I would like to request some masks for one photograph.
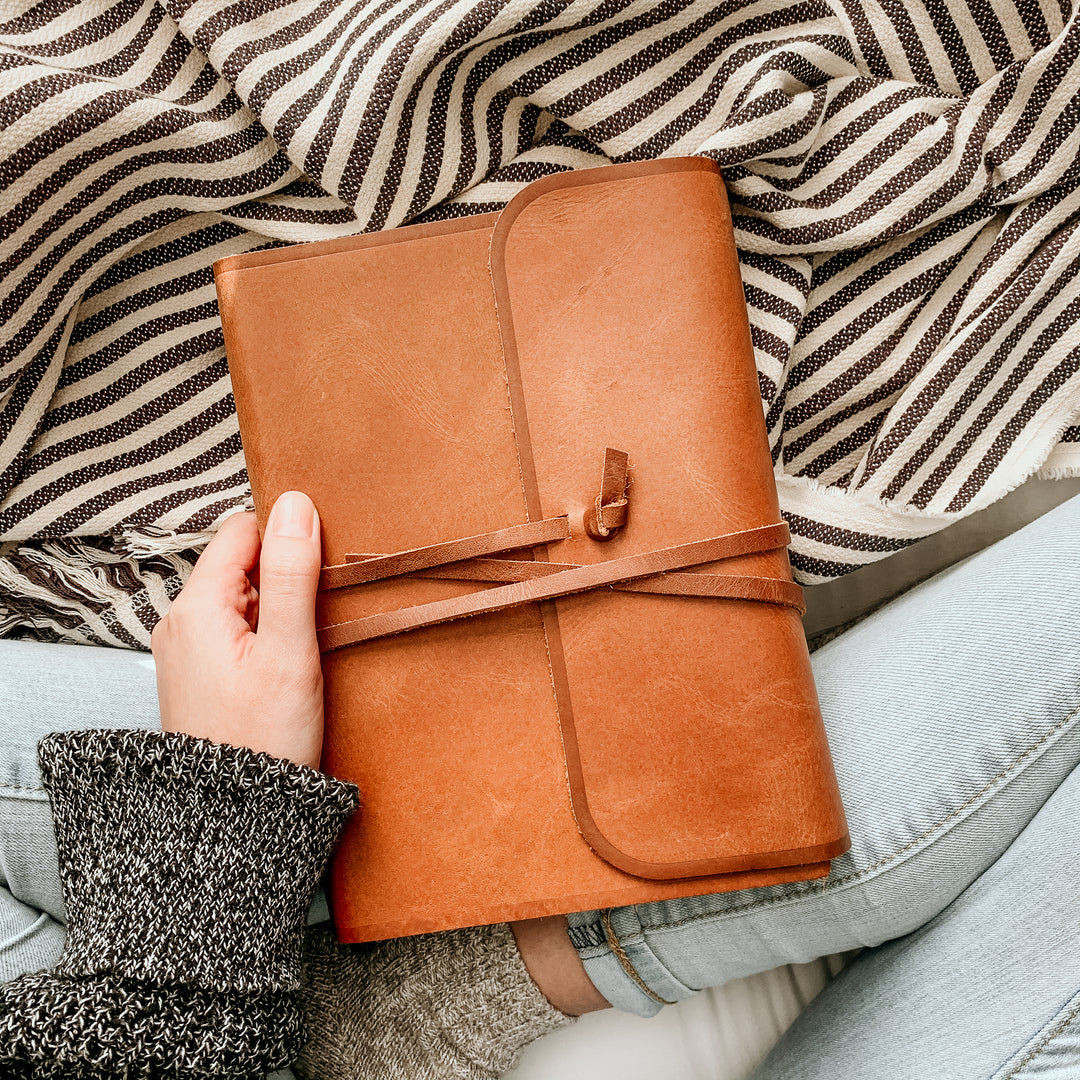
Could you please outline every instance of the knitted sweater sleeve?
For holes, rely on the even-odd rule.
[[[65,948],[58,967],[0,985],[0,1075],[23,1080],[115,1078],[256,1078],[283,1067],[295,1057],[302,1037],[297,993],[305,915],[339,829],[358,805],[357,788],[312,769],[266,755],[178,734],[111,730],[58,733],[41,740],[38,757],[53,810],[68,923]]]

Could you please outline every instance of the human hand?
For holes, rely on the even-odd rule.
[[[254,514],[239,514],[227,519],[198,560],[191,577],[151,636],[163,729],[248,748],[318,768],[323,736],[323,683],[315,626],[315,599],[321,562],[319,519],[311,500],[300,492],[286,492],[274,504],[261,545]]]

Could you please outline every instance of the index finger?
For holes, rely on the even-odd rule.
[[[199,557],[184,590],[223,598],[231,589],[247,587],[249,573],[257,561],[260,548],[260,537],[254,513],[244,512],[228,517]]]

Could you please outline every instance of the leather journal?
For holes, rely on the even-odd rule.
[[[338,937],[351,942],[821,877],[849,842],[801,625],[801,592],[791,579],[724,185],[713,162],[690,157],[552,175],[527,186],[503,211],[223,259],[214,270],[240,427],[259,522],[282,490],[305,490],[321,512],[324,560],[318,611],[328,710],[323,768],[360,784],[364,807],[347,828],[332,863],[330,901]]]

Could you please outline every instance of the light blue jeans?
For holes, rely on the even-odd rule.
[[[861,946],[871,946],[807,1008],[757,1073],[761,1080],[1031,1080],[1080,1079],[1080,769],[1080,501],[1078,497],[1000,543],[907,594],[814,654],[814,670],[854,844],[826,880],[611,910],[572,916],[571,935],[595,985],[616,1007],[647,1015],[706,986],[771,967]],[[63,945],[63,913],[48,804],[39,786],[34,747],[45,731],[96,726],[158,726],[153,663],[144,653],[0,641],[0,980],[52,964]],[[613,933],[633,970],[610,948]]]

